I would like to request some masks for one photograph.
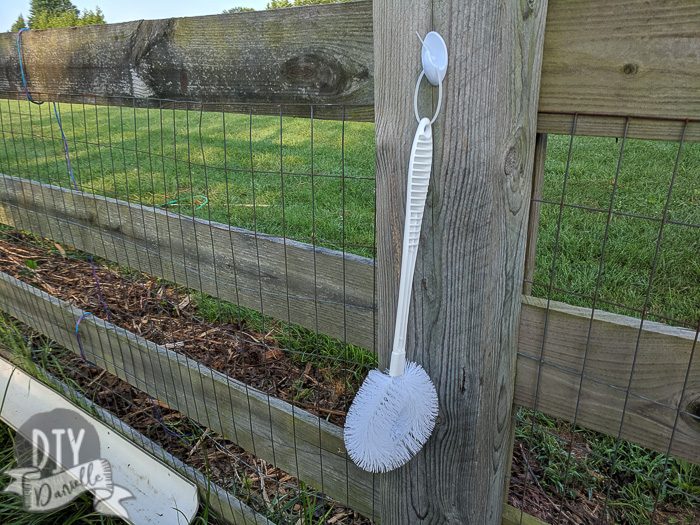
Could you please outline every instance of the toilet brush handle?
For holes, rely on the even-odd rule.
[[[412,147],[408,171],[406,206],[398,303],[392,353],[389,372],[392,377],[404,374],[406,360],[405,355],[407,327],[411,298],[413,279],[417,256],[422,221],[431,173],[433,148],[432,132],[430,119],[424,118],[419,121]]]

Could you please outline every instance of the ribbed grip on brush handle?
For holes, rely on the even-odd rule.
[[[423,118],[419,123],[413,142],[409,164],[407,186],[406,209],[402,253],[400,282],[394,339],[390,367],[390,375],[394,377],[404,373],[405,365],[405,353],[407,326],[414,272],[416,263],[422,221],[431,173],[433,149],[433,145],[431,124],[429,118]]]

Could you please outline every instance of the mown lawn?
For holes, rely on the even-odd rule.
[[[169,209],[258,231],[370,256],[374,255],[374,131],[373,124],[280,117],[60,104],[60,108],[77,185],[85,190]],[[550,135],[537,257],[534,293],[575,304],[591,305],[594,297],[598,307],[636,316],[646,307],[652,319],[693,327],[700,317],[700,175],[700,144],[684,144],[670,199],[668,191],[678,151],[677,143],[628,139],[624,146],[623,159],[615,182],[621,139],[577,137],[573,142],[565,192],[563,188],[569,150],[569,137]],[[0,171],[70,187],[58,128],[50,104],[39,106],[4,99],[0,103],[0,126],[4,143],[0,144]],[[657,250],[660,219],[667,202],[670,224],[666,224]],[[564,204],[558,229],[562,193]],[[648,285],[654,267],[653,287]],[[614,211],[608,223],[608,208]]]
[[[679,145],[675,143],[629,139],[625,141],[619,172],[617,167],[623,141],[612,138],[578,137],[574,139],[565,190],[564,182],[570,143],[569,137],[549,137],[536,265],[534,295],[547,297],[552,285],[551,297],[569,303],[590,306],[594,297],[599,308],[638,317],[645,308],[653,319],[694,328],[700,319],[700,169],[700,144],[685,144],[676,167]],[[665,225],[659,242],[660,219],[666,209],[669,223]],[[564,205],[559,229],[560,202],[563,196]],[[673,191],[668,193],[675,167]],[[608,209],[613,212],[608,222]]]
[[[67,137],[76,181],[80,188],[109,196],[158,206],[249,229],[372,256],[374,241],[374,139],[372,124],[187,111],[152,110],[60,104],[61,122]],[[59,131],[50,104],[38,106],[23,102],[0,100],[0,115],[4,141],[0,146],[0,169],[4,172],[68,187],[72,184],[67,172]]]
[[[88,191],[170,209],[237,226],[369,256],[374,254],[374,125],[278,117],[100,107],[61,104],[61,111],[77,184]],[[695,328],[700,319],[700,144],[685,144],[678,162],[678,143],[627,139],[618,171],[621,139],[577,137],[570,146],[569,136],[549,136],[549,142],[533,294],[579,305],[596,307],[637,317],[645,310],[649,319]],[[612,494],[610,505],[629,518],[628,523],[646,523],[662,479],[670,480],[660,498],[686,508],[700,504],[700,468],[627,444],[612,454],[614,439],[576,429],[592,453],[584,460],[571,456],[562,434],[570,430],[566,424],[522,411],[518,434],[542,467],[542,485],[554,498],[569,495],[573,486],[605,491],[607,479],[621,472],[631,472],[619,493]],[[70,187],[57,124],[48,104],[33,107],[21,102],[0,100],[0,172]],[[202,316],[214,319],[227,316],[218,301],[202,299]],[[658,234],[664,209],[669,221]],[[668,189],[675,174],[672,193]]]

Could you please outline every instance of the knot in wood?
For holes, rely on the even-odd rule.
[[[639,68],[638,64],[632,63],[627,63],[622,67],[624,74],[629,75],[634,75],[638,72]]]
[[[504,171],[507,177],[517,176],[517,174],[519,163],[516,145],[512,145],[508,150],[505,157],[504,167]]]
[[[517,213],[522,206],[524,193],[523,187],[525,183],[524,160],[522,152],[527,151],[524,133],[522,128],[518,128],[515,132],[513,138],[513,142],[505,153],[503,168],[505,176],[505,189],[509,208],[513,213]]]
[[[522,162],[519,145],[516,141],[516,144],[511,145],[506,152],[504,162],[504,173],[511,189],[512,190],[516,190],[520,186],[523,172]]]
[[[339,95],[345,91],[353,75],[334,57],[315,52],[311,52],[289,58],[281,67],[282,78],[302,90],[300,94],[312,97],[317,96]]]
[[[527,20],[531,16],[532,16],[536,8],[537,0],[521,0],[522,12],[522,19]]]
[[[684,413],[682,413],[683,419],[687,419],[689,424],[694,426],[698,429],[700,429],[700,399],[696,399],[688,403]]]

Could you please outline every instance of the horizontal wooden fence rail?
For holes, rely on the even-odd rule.
[[[540,94],[539,111],[550,113],[583,113],[605,115],[625,115],[680,119],[700,119],[700,92],[697,88],[700,64],[696,53],[700,44],[700,4],[695,0],[672,0],[665,2],[648,2],[641,0],[550,0],[548,6]]]
[[[700,120],[659,119],[653,118],[617,116],[613,115],[595,115],[575,113],[549,113],[540,111],[538,115],[538,132],[543,133],[605,137],[621,137],[625,135],[625,126],[627,126],[627,137],[631,138],[651,140],[664,140],[692,142],[700,142]]]
[[[303,271],[287,277],[295,299],[291,310],[286,307],[283,240],[258,234],[261,274],[254,253],[243,255],[256,236],[250,232],[174,214],[161,210],[0,174],[0,222],[63,242],[120,264],[188,286],[202,289],[207,293],[259,309],[262,286],[262,311],[344,339],[369,349],[373,348],[373,262],[369,260],[286,240],[288,257],[300,262]],[[695,332],[646,321],[639,332],[641,320],[597,310],[591,322],[591,310],[525,296],[521,317],[515,398],[517,403],[598,431],[629,440],[662,452],[670,452],[693,462],[700,462],[700,420],[696,411],[700,397],[700,359],[691,360]],[[238,280],[234,281],[229,230],[234,233],[233,244]],[[199,253],[187,239],[195,234],[197,227]],[[343,274],[346,280],[346,307],[341,292]],[[314,299],[327,302],[320,304],[317,324]],[[620,426],[626,397],[625,423]],[[221,268],[229,268],[230,276],[222,275]],[[173,243],[168,242],[168,231],[173,232]],[[317,279],[313,279],[312,267],[316,269]],[[576,406],[579,389],[581,402]],[[212,273],[219,268],[216,280]]]
[[[80,325],[80,339],[87,359],[123,380],[234,442],[251,453],[306,482],[336,500],[370,517],[374,510],[372,476],[356,467],[346,456],[341,429],[286,402],[268,395],[173,351],[148,341],[137,335],[93,316],[86,316]],[[75,323],[85,312],[4,273],[0,273],[0,309],[80,356],[80,348],[75,333]]]
[[[374,344],[372,261],[352,254],[344,254],[287,239],[277,238],[149,207],[0,174],[0,223],[10,224],[69,245],[119,264],[226,300],[359,346],[372,349]]]
[[[700,359],[693,355],[696,332],[657,323],[598,310],[592,316],[591,309],[531,297],[524,297],[520,328],[515,397],[515,403],[570,421],[575,421],[578,425],[621,438],[664,453],[670,453],[695,463],[700,463],[700,414],[698,408],[700,397]]]
[[[315,113],[321,117],[326,103],[347,105],[347,118],[367,120],[372,118],[373,84],[372,25],[371,2],[358,4],[339,4],[309,7],[292,11],[282,10],[133,22],[44,31],[32,31],[23,35],[24,57],[30,88],[40,100],[42,95],[54,93],[70,95],[96,94],[103,103],[132,106],[135,97],[148,104],[148,98],[187,100],[209,103],[247,102],[291,105],[284,114],[309,116],[308,104],[319,105]],[[0,91],[22,91],[14,32],[0,35]],[[253,105],[252,110],[279,112],[278,108]],[[58,100],[77,102],[75,98],[65,95]],[[331,118],[341,118],[340,111],[332,110]],[[151,99],[150,105],[158,107],[161,102]],[[223,110],[242,111],[239,106],[227,108]]]
[[[373,61],[372,2],[361,1],[304,8],[125,23],[31,32],[23,35],[25,60],[31,91],[56,100],[159,107],[193,107],[175,102],[192,100],[207,104],[207,110],[279,113],[280,108],[268,104],[283,104],[286,115],[309,116],[312,103],[316,117],[373,120]],[[629,126],[628,137],[677,140],[680,136],[679,123],[666,120],[691,120],[685,139],[700,141],[700,90],[696,89],[700,68],[696,50],[700,47],[700,4],[694,0],[675,0],[668,2],[644,2],[640,0],[580,0],[574,5],[566,0],[549,1],[540,91],[538,132],[569,133],[574,113],[586,115],[586,122],[576,127],[582,135],[621,136],[620,116],[645,117]],[[23,96],[14,33],[0,34],[0,91],[3,96]]]

